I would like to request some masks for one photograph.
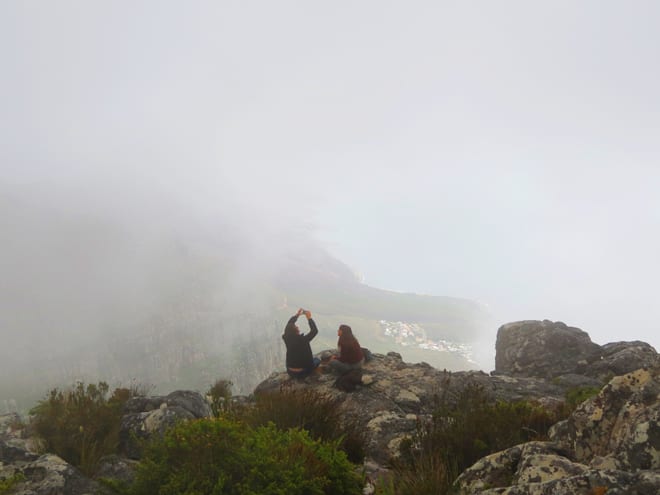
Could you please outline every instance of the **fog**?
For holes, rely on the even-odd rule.
[[[370,285],[391,290],[460,297],[485,303],[494,314],[494,327],[484,330],[483,346],[493,348],[497,325],[510,321],[547,318],[585,329],[595,341],[644,340],[659,348],[657,292],[660,212],[659,37],[660,6],[655,2],[559,1],[543,4],[524,2],[311,2],[7,1],[0,3],[0,44],[2,108],[0,115],[1,317],[2,361],[14,367],[83,338],[127,329],[142,313],[156,312],[184,293],[193,270],[213,289],[215,277],[232,280],[222,306],[239,312],[262,304],[250,298],[253,277],[269,272],[283,253],[319,245],[352,267]],[[179,253],[191,251],[211,266],[186,266]],[[240,253],[229,268],[216,258],[218,253]]]

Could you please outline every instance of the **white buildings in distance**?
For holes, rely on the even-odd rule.
[[[423,327],[415,323],[408,323],[399,321],[395,322],[383,320],[379,320],[379,324],[385,336],[393,338],[398,345],[416,347],[423,349],[440,352],[446,352],[458,354],[472,362],[472,348],[468,344],[456,343],[444,340],[439,340],[435,341],[428,338]]]

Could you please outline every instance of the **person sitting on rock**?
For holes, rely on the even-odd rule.
[[[313,357],[310,344],[311,340],[318,334],[318,330],[309,310],[304,310],[300,308],[295,315],[290,318],[284,330],[282,337],[286,345],[286,362],[287,372],[291,377],[298,378],[303,378],[307,376],[318,367],[320,363],[320,359]],[[306,334],[301,334],[296,322],[301,313],[306,315],[310,329],[310,332]]]
[[[339,374],[343,374],[355,369],[360,369],[365,359],[364,353],[358,341],[354,335],[350,326],[343,324],[339,326],[337,333],[339,337],[338,342],[338,355],[334,355],[328,365],[333,371]]]

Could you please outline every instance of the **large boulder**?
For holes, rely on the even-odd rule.
[[[575,327],[569,327],[565,323],[545,321],[523,321],[506,324],[498,329],[496,344],[496,357],[495,372],[515,376],[520,376],[550,378],[560,375],[578,372],[597,356],[600,351],[600,346],[592,342],[587,333]]]
[[[561,383],[573,382],[576,387],[597,385],[601,386],[611,378],[633,371],[642,367],[652,367],[660,364],[660,357],[654,348],[646,343],[637,341],[612,343],[601,346],[591,341],[587,333],[578,328],[567,326],[563,322],[542,321],[522,321],[505,324],[498,329],[496,344],[496,365],[493,374],[551,379]]]

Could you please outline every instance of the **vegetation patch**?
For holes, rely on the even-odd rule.
[[[284,430],[292,428],[298,428],[306,430],[312,438],[331,442],[338,441],[338,445],[348,456],[350,462],[361,463],[366,455],[366,430],[360,426],[354,418],[348,417],[342,412],[341,405],[342,401],[310,389],[302,389],[296,390],[282,387],[281,391],[257,395],[255,406],[243,412],[242,417],[253,426],[265,425],[271,423]]]
[[[6,479],[0,479],[0,495],[3,495],[11,493],[12,488],[17,484],[25,480],[25,476],[21,473],[17,473]]]
[[[567,416],[567,411],[552,412],[535,403],[527,401],[511,402],[491,400],[480,385],[471,385],[450,398],[447,392],[440,397],[432,417],[427,421],[419,421],[416,433],[412,439],[402,443],[400,457],[392,461],[393,476],[389,485],[380,490],[381,495],[396,494],[400,495],[433,493],[438,494],[451,493],[453,482],[458,474],[486,455],[529,441],[546,439],[550,426]]]
[[[220,417],[221,415],[228,414],[231,410],[232,388],[233,384],[231,381],[224,379],[218,379],[210,388],[207,392],[207,397],[210,402],[211,410],[214,417]]]
[[[105,455],[116,453],[123,405],[130,397],[141,394],[138,388],[117,388],[110,394],[108,383],[100,382],[96,384],[79,383],[69,390],[52,389],[46,399],[42,400],[29,413],[33,415],[32,426],[36,434],[40,439],[43,451],[56,454],[88,475],[93,475],[98,467],[98,461]]]
[[[566,406],[570,412],[574,411],[579,405],[590,398],[595,396],[600,392],[601,388],[597,387],[577,387],[571,389],[566,392],[565,396],[566,402]]]
[[[336,442],[324,442],[312,439],[306,431],[298,429],[281,430],[271,423],[265,426],[253,427],[233,419],[215,418],[181,423],[167,432],[164,437],[155,439],[148,445],[137,472],[135,482],[125,493],[132,495],[206,494],[255,495],[260,494],[289,495],[362,494],[363,481]]]

